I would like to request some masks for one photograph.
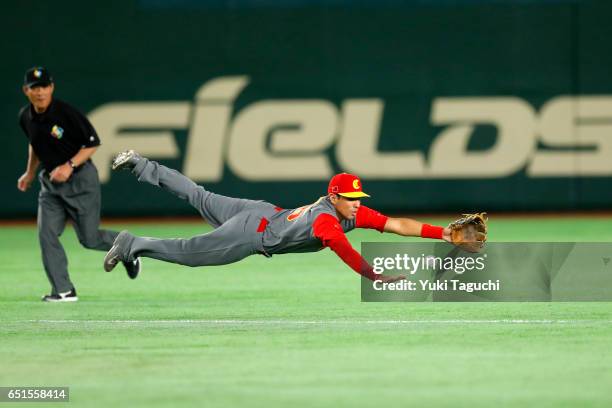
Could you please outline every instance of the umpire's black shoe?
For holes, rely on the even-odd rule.
[[[46,295],[42,297],[42,301],[47,302],[74,302],[78,301],[76,290],[73,288],[71,291],[62,293],[47,295]]]
[[[129,234],[127,230],[124,230],[119,233],[115,239],[111,248],[107,253],[104,259],[104,270],[108,272],[112,271],[118,263],[120,261],[127,261],[124,256],[127,251],[130,241],[133,237]]]
[[[141,270],[141,263],[140,258],[137,258],[133,261],[122,261],[123,264],[126,270],[127,274],[130,279],[136,279]]]
[[[125,169],[129,170],[133,169],[136,165],[143,157],[133,150],[128,150],[118,154],[113,160],[112,165],[112,170],[118,170]]]

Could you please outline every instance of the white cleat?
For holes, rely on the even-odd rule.
[[[78,301],[78,298],[75,289],[70,290],[72,291],[50,295],[46,295],[42,297],[42,301],[47,302],[74,302]]]

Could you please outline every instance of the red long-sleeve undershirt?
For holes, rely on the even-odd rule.
[[[373,269],[361,255],[352,247],[345,234],[337,218],[329,214],[324,213],[318,216],[313,223],[313,228],[314,236],[321,240],[324,247],[328,247],[334,251],[342,260],[356,272],[365,277],[373,281],[381,278],[378,274],[374,273]],[[356,227],[378,229],[381,233],[387,220],[387,217],[379,213],[364,206],[361,206],[356,216]]]

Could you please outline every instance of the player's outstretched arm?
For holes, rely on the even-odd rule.
[[[324,247],[328,247],[333,251],[350,267],[359,274],[373,281],[379,280],[383,282],[394,282],[405,279],[405,275],[401,275],[385,276],[376,274],[373,269],[367,262],[352,246],[345,235],[337,219],[329,214],[322,214],[317,217],[313,224],[313,230],[314,236],[321,240]]]
[[[418,237],[442,239],[448,242],[451,242],[451,230],[447,228],[435,226],[429,224],[425,224],[416,220],[408,218],[395,218],[389,217],[386,222],[384,228],[384,232],[394,233],[403,236],[414,236]]]
[[[404,236],[420,236],[423,227],[423,223],[413,219],[405,218],[395,218],[389,217],[386,222],[384,228],[384,232],[388,232],[393,233]]]

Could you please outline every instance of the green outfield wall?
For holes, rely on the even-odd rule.
[[[0,218],[35,215],[37,187],[24,194],[16,190],[16,182],[26,165],[27,142],[17,124],[17,112],[25,102],[20,87],[24,70],[32,65],[46,65],[56,77],[56,95],[83,110],[95,125],[103,142],[95,158],[103,184],[103,211],[105,215],[192,214],[188,205],[150,186],[138,184],[129,174],[110,174],[111,156],[129,147],[181,171],[212,190],[226,195],[265,199],[285,208],[307,204],[325,193],[327,179],[338,171],[354,172],[363,178],[365,190],[372,195],[369,205],[387,212],[606,209],[612,207],[612,59],[609,41],[612,36],[612,2],[577,1],[313,1],[163,1],[96,1],[87,7],[81,2],[9,2],[3,6],[1,83],[4,97],[0,109],[4,154],[0,166],[3,196]]]

